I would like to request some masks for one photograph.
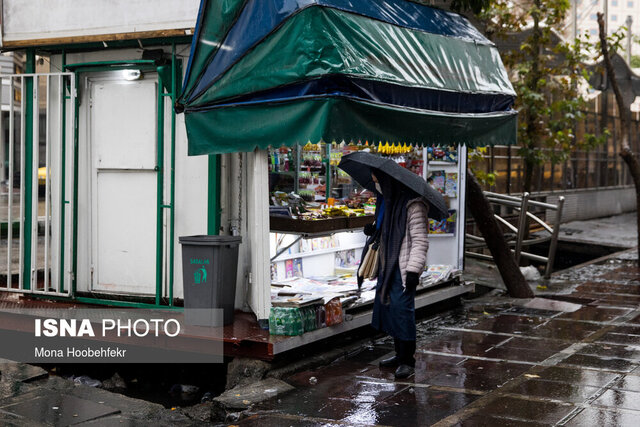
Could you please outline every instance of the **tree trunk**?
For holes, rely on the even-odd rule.
[[[533,292],[526,281],[517,264],[505,239],[501,228],[494,216],[494,212],[490,204],[486,199],[479,183],[471,171],[467,168],[467,204],[476,223],[482,234],[498,268],[510,296],[517,298],[534,298]]]
[[[523,191],[531,193],[532,189],[532,183],[535,160],[534,152],[541,141],[540,118],[534,104],[526,110],[526,115],[524,119],[526,123],[526,141],[524,141],[527,150],[527,154],[523,159],[525,164],[523,186]],[[540,27],[540,14],[541,0],[534,0],[533,8],[531,12],[533,23],[530,54],[531,68],[526,77],[526,87],[533,93],[537,93],[542,75],[540,68],[540,58],[542,51],[542,30]]]
[[[620,155],[627,165],[631,174],[634,184],[636,192],[637,234],[637,242],[640,242],[640,165],[630,146],[630,131],[631,113],[629,107],[625,105],[620,89],[617,83],[615,72],[611,61],[605,32],[603,14],[599,12],[597,17],[599,28],[599,34],[601,50],[606,69],[607,77],[614,93],[620,116],[621,124],[621,148]],[[638,258],[637,262],[640,262]]]

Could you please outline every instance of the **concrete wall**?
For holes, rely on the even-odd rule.
[[[616,187],[578,190],[563,192],[555,192],[551,194],[546,194],[546,202],[557,205],[558,197],[562,195],[566,198],[563,211],[562,222],[564,223],[577,220],[585,220],[615,215],[627,212],[634,211],[636,207],[635,192],[633,186],[627,186],[625,187]],[[547,218],[549,219],[554,217],[552,212],[547,212]],[[535,194],[537,200],[539,194]]]
[[[2,40],[5,45],[17,41],[54,39],[103,35],[109,34],[190,29],[195,26],[200,0],[25,0],[2,0]]]

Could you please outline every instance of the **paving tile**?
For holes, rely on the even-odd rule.
[[[639,324],[640,324],[640,315],[633,317],[632,319],[627,321],[626,323]]]
[[[480,396],[469,394],[444,391],[416,387],[412,390],[406,390],[376,406],[378,413],[377,423],[382,425],[405,426],[423,426],[430,425],[457,412],[478,398]],[[341,421],[358,421],[350,418]]]
[[[551,319],[545,324],[531,331],[527,332],[527,335],[541,337],[565,340],[570,341],[580,341],[601,328],[601,326],[582,322]]]
[[[472,327],[472,329],[492,332],[511,333],[529,331],[535,327],[549,320],[545,318],[526,316],[504,315],[500,315],[493,318],[485,319]]]
[[[590,306],[586,306],[574,312],[570,313],[563,313],[556,318],[579,320],[586,321],[595,321],[604,322],[616,319],[628,313],[629,309],[619,309],[607,308]]]
[[[84,422],[77,424],[77,426],[84,427],[94,426],[95,427],[158,427],[159,424],[158,421],[149,421],[132,418],[120,415],[114,415],[108,417]]]
[[[628,375],[618,381],[611,387],[612,389],[629,391],[640,392],[640,376]]]
[[[584,297],[594,299],[600,304],[608,303],[610,305],[614,305],[633,308],[637,307],[640,302],[640,296],[633,296],[610,294],[601,294],[585,292],[580,294]]]
[[[323,398],[314,395],[303,391],[297,391],[277,400],[272,399],[258,406],[254,409],[261,410],[276,411],[277,413],[291,415],[299,417],[324,418],[332,420],[338,420],[344,418],[358,409],[371,411],[373,404],[369,402],[356,402],[349,399]]]
[[[325,378],[319,374],[316,385],[310,385],[307,378],[306,385],[297,389],[295,393],[291,393],[286,395],[280,399],[283,405],[294,404],[301,399],[306,402],[316,401],[320,402],[332,399],[342,399],[349,400],[355,403],[370,403],[385,399],[406,388],[406,386],[387,381],[379,381],[363,378],[355,378],[351,375],[345,376],[341,379],[332,378]],[[278,409],[279,403],[272,409]],[[314,415],[304,413],[301,415]]]
[[[485,357],[492,358],[501,359],[509,361],[516,361],[536,363],[541,362],[558,352],[551,350],[539,350],[519,348],[503,347],[497,347],[485,353]]]
[[[575,427],[594,426],[605,426],[628,427],[637,427],[640,423],[640,412],[624,411],[608,410],[593,408],[586,408],[565,424],[567,426]]]
[[[438,337],[425,343],[418,343],[418,348],[425,344],[449,342],[460,342],[480,345],[489,344],[495,345],[509,338],[503,335],[499,335],[480,331],[455,331]]]
[[[467,359],[465,356],[453,354],[448,354],[444,355],[440,354],[432,354],[424,352],[417,350],[415,356],[416,361],[421,361],[429,365],[453,365],[461,362]]]
[[[493,348],[495,344],[477,344],[461,342],[437,342],[422,346],[421,345],[421,350],[444,353],[456,355],[488,357],[484,355],[488,352],[487,351]]]
[[[54,391],[43,389],[39,389],[35,392],[13,398],[9,404],[0,404],[0,410],[20,416],[38,423],[60,425],[68,425],[100,418],[110,415],[120,413],[118,409],[73,396],[58,393]]]
[[[608,294],[617,294],[640,295],[640,285],[636,284],[622,284],[608,283],[605,282],[601,283],[588,283],[577,286],[575,290],[579,292],[595,293]]]
[[[635,347],[610,343],[605,343],[597,342],[595,343],[589,344],[577,351],[580,354],[586,354],[607,357],[612,357],[638,361],[640,361],[640,347]]]
[[[620,344],[640,346],[640,336],[634,335],[630,335],[622,333],[609,332],[599,337],[596,341],[598,342],[616,344]]]
[[[607,391],[601,396],[593,402],[593,406],[604,406],[616,409],[622,408],[636,410],[640,411],[640,392],[627,391],[623,390],[616,390],[612,389]]]
[[[542,380],[553,381],[581,386],[586,386],[603,387],[608,384],[618,376],[618,374],[609,372],[580,369],[566,367],[552,366],[537,374]]]
[[[639,345],[640,345],[640,326],[617,326],[610,332],[622,334],[635,335]]]
[[[560,340],[543,339],[524,337],[513,337],[499,346],[500,347],[516,348],[559,352],[572,344]]]
[[[608,272],[599,277],[603,279],[607,279],[613,281],[619,281],[636,282],[640,281],[639,276],[640,278],[640,271],[637,267],[633,267],[629,265],[625,265],[625,266],[612,272]]]
[[[483,413],[490,414],[495,417],[500,417],[528,421],[532,421],[548,425],[556,423],[566,416],[574,409],[574,405],[549,402],[544,402],[512,397],[500,397],[487,404],[482,410]]]
[[[356,363],[349,361],[340,361],[342,362],[332,364],[328,366],[321,367],[317,369],[307,370],[299,372],[287,378],[287,382],[296,387],[305,387],[309,385],[309,378],[314,377],[324,382],[324,383],[332,381],[342,383],[345,378],[349,378],[355,374],[362,371],[363,372],[372,366],[366,363]]]
[[[455,426],[464,427],[486,427],[490,426],[511,427],[541,427],[548,425],[532,421],[517,420],[506,418],[493,417],[489,415],[475,415],[460,422]]]
[[[555,316],[559,313],[555,310],[548,310],[536,308],[527,307],[523,306],[517,306],[509,309],[507,312],[511,313],[524,315],[538,317],[545,317],[547,318]]]
[[[286,426],[290,427],[317,426],[321,425],[326,427],[343,426],[344,424],[336,422],[334,423],[329,422],[327,423],[316,420],[305,419],[304,417],[294,416],[282,414],[261,414],[257,415],[254,415],[235,423],[235,425],[243,427],[277,427]]]
[[[9,380],[15,382],[19,381],[28,382],[47,377],[49,373],[41,367],[15,362],[9,362],[7,363],[0,363],[0,372],[2,380],[5,381]]]
[[[584,385],[571,384],[560,382],[548,381],[537,379],[531,379],[522,383],[515,388],[510,388],[508,392],[528,396],[537,396],[543,398],[548,398],[561,401],[575,403],[582,403],[595,395],[602,388]]]
[[[526,365],[500,362],[495,362],[480,360],[468,360],[456,366],[450,367],[444,372],[427,380],[426,384],[451,387],[470,390],[487,391],[493,390],[504,384],[514,378],[527,371],[530,367]]]
[[[619,372],[630,372],[637,366],[633,363],[623,359],[611,358],[607,358],[595,356],[579,354],[574,354],[565,359],[560,363],[563,365],[571,365],[583,367],[595,368]]]

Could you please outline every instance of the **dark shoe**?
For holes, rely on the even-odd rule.
[[[395,378],[400,379],[408,378],[408,377],[414,373],[414,368],[410,366],[405,364],[400,364],[395,372]]]
[[[393,357],[381,360],[379,363],[379,366],[384,368],[389,367],[397,367],[399,364],[399,359],[397,355],[394,355]]]

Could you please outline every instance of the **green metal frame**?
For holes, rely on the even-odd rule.
[[[87,43],[72,43],[43,46],[38,47],[37,51],[48,54],[58,54],[64,52],[69,53],[93,51],[100,51],[105,50],[103,42],[89,42]],[[193,36],[186,36],[165,37],[140,40],[144,45],[149,47],[154,46],[168,46],[174,44],[191,44]],[[140,46],[138,38],[128,40],[114,40],[106,42],[109,49],[134,48],[138,49]],[[19,50],[24,48],[16,48],[8,50]]]
[[[71,296],[65,297],[34,294],[33,297],[61,300],[73,300],[78,302],[122,307],[182,309],[174,306],[173,295],[174,252],[175,174],[175,136],[176,124],[175,111],[171,107],[171,127],[170,204],[164,204],[165,143],[164,145],[164,98],[170,97],[174,106],[177,96],[178,81],[180,77],[178,73],[181,68],[177,62],[174,42],[172,46],[172,58],[169,71],[166,66],[156,66],[154,60],[106,61],[72,64],[66,64],[66,51],[62,52],[63,70],[75,72],[76,94],[79,88],[79,75],[88,72],[114,71],[126,69],[138,69],[142,71],[156,71],[158,75],[157,114],[157,211],[156,260],[156,287],[155,304],[77,296],[77,286],[78,208],[79,110],[80,96],[76,96],[73,145],[74,154],[73,227],[72,243],[73,251]],[[169,301],[167,306],[162,304],[162,271],[164,248],[162,231],[163,227],[164,209],[170,209],[170,218],[168,290]],[[30,260],[30,224],[25,222],[25,261]],[[30,197],[31,185],[31,174],[27,169],[25,179],[26,197]],[[61,257],[61,282],[63,287],[64,257]],[[31,265],[25,262],[23,273],[30,271]],[[62,204],[68,203],[65,198],[63,181]],[[25,157],[27,164],[32,154],[30,151]],[[63,120],[63,138],[66,133],[65,120]],[[32,51],[33,64],[35,65],[35,51]],[[63,118],[67,110],[63,102]],[[26,218],[30,221],[29,211],[26,210]],[[27,149],[31,146],[27,141]],[[28,209],[32,207],[27,203]],[[63,155],[65,149],[63,144]],[[28,178],[30,183],[26,184]]]
[[[59,253],[60,259],[59,285],[58,289],[60,293],[65,292],[64,277],[65,253],[64,249],[65,243],[65,235],[66,206],[68,202],[66,199],[66,116],[66,103],[71,97],[67,95],[67,85],[63,78],[63,87],[60,88],[62,97],[61,108],[62,123],[61,136],[61,180],[60,211],[61,225]],[[66,52],[63,50],[61,54],[62,70],[66,65]]]
[[[221,203],[220,199],[221,191],[221,155],[208,155],[208,210],[207,233],[210,235],[218,235],[220,230],[220,223]]]
[[[23,290],[31,290],[32,246],[32,203],[33,181],[32,177],[33,171],[33,138],[34,134],[33,129],[33,101],[34,81],[37,83],[36,77],[26,77],[24,81],[25,87],[25,116],[23,119],[25,123],[25,146],[24,170],[21,171],[24,181],[24,190],[23,247],[23,269],[22,274]],[[25,69],[26,73],[35,73],[35,49],[27,49],[26,56],[26,65]]]

